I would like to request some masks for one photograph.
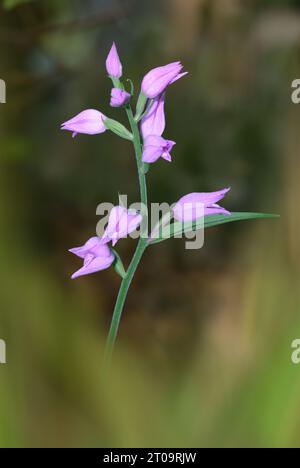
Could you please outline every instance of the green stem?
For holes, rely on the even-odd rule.
[[[143,205],[147,206],[147,191],[146,180],[145,175],[143,171],[144,167],[144,163],[142,161],[142,150],[140,134],[137,121],[135,121],[131,107],[126,105],[126,111],[130,125],[133,136],[133,143],[135,151],[136,160],[139,179],[140,191],[140,198]]]
[[[119,327],[122,314],[128,291],[139,263],[147,246],[147,240],[141,235],[134,254],[125,276],[121,284],[114,310],[106,345],[105,354],[105,362],[108,364],[111,358]],[[142,149],[140,135],[138,125],[134,119],[133,113],[130,105],[126,105],[126,111],[132,132],[133,136],[133,143],[134,147],[138,173],[139,178],[140,194],[141,203],[147,207],[147,194],[146,179],[143,170],[142,153]]]
[[[129,266],[125,277],[122,281],[120,288],[115,306],[113,315],[107,340],[105,352],[105,361],[109,362],[111,358],[119,327],[120,322],[124,306],[128,291],[137,268],[139,263],[146,248],[146,244],[142,243],[142,239],[140,239],[133,257],[131,262]]]

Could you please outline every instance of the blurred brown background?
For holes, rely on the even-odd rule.
[[[300,2],[295,0],[84,0],[2,0],[0,10],[0,77],[7,83],[7,104],[0,104],[0,255],[0,338],[6,339],[8,364],[0,366],[0,446],[298,446],[300,437],[300,368],[291,363],[291,341],[300,337],[299,278],[299,171],[300,107],[291,103],[291,82],[300,76]],[[71,282],[70,275],[80,264],[67,250],[93,236],[98,219],[94,211],[101,201],[118,201],[118,192],[128,194],[131,203],[139,200],[132,146],[110,134],[92,137],[82,135],[73,140],[70,135],[59,130],[60,123],[86,108],[98,108],[111,117],[125,122],[121,111],[109,108],[110,83],[106,76],[104,62],[112,41],[116,40],[126,76],[132,79],[138,91],[141,78],[149,69],[180,58],[190,74],[169,89],[166,106],[167,120],[166,136],[177,141],[172,165],[161,162],[152,167],[148,179],[151,200],[173,202],[187,192],[233,187],[223,206],[233,211],[280,212],[281,219],[231,224],[207,231],[203,250],[186,251],[182,239],[164,242],[147,251],[131,289],[122,321],[112,375],[109,380],[101,380],[101,356],[120,279],[112,269]],[[117,245],[126,263],[130,260],[136,242],[126,239]]]

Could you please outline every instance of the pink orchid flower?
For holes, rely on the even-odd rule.
[[[98,237],[91,237],[83,246],[70,249],[69,251],[79,257],[84,259],[84,263],[83,267],[76,271],[70,278],[74,279],[80,276],[86,275],[103,270],[110,267],[114,261],[115,257],[114,253],[111,250],[108,245],[104,244],[102,239]]]
[[[168,86],[187,74],[187,72],[181,73],[183,68],[182,64],[178,61],[159,67],[153,69],[146,74],[142,82],[142,91],[145,96],[150,99],[153,99],[162,94]]]
[[[226,194],[231,188],[226,188],[219,191],[214,192],[202,193],[196,192],[188,194],[182,197],[175,205],[173,209],[174,218],[179,221],[187,222],[190,221],[194,221],[198,219],[202,216],[213,215],[217,214],[230,215],[231,213],[222,207],[217,204]]]
[[[115,206],[111,211],[109,217],[108,224],[103,235],[103,240],[106,242],[112,241],[113,246],[117,243],[119,239],[127,237],[130,233],[136,230],[140,224],[142,220],[142,215],[134,210],[128,210],[122,206]]]
[[[81,112],[77,115],[69,120],[65,122],[61,125],[61,129],[64,130],[70,131],[74,134],[71,136],[75,137],[78,133],[91,135],[100,134],[106,131],[107,129],[104,124],[106,116],[99,111],[93,109],[89,109]]]
[[[110,105],[113,107],[120,107],[128,103],[130,99],[131,95],[127,92],[119,88],[112,88],[111,92],[111,96]]]
[[[106,68],[107,72],[110,77],[118,79],[121,78],[122,74],[122,66],[117,50],[115,42],[113,42],[113,44],[107,57],[106,62]]]
[[[149,111],[143,118],[140,126],[143,139],[150,135],[155,135],[160,136],[164,133],[166,123],[165,120],[164,106],[165,102],[165,93],[155,99]]]
[[[154,135],[150,135],[145,138],[144,143],[144,148],[142,158],[143,162],[149,163],[153,163],[157,161],[160,157],[164,159],[169,162],[172,160],[171,155],[171,151],[173,147],[176,143],[171,140],[166,140],[160,136]]]

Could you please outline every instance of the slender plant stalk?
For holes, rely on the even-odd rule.
[[[114,310],[106,345],[105,354],[105,363],[108,364],[110,362],[119,327],[122,314],[128,291],[137,268],[147,246],[147,239],[143,236],[141,236],[138,243],[134,254],[125,276],[121,284]],[[127,104],[126,111],[133,136],[133,142],[137,166],[140,190],[140,197],[142,205],[147,206],[147,192],[146,179],[143,168],[141,140],[138,125],[134,118],[131,106]]]
[[[134,118],[132,110],[130,105],[126,106],[126,111],[130,125],[133,135],[133,143],[135,152],[138,174],[139,178],[140,192],[141,203],[147,207],[147,193],[146,178],[143,170],[142,153],[141,140],[138,125]]]

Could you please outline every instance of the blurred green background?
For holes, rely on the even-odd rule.
[[[291,447],[300,445],[300,367],[291,363],[291,342],[300,336],[300,224],[299,215],[300,177],[300,107],[291,103],[291,82],[300,76],[300,2],[296,0],[34,0],[2,0],[0,10],[0,77],[7,82],[7,104],[0,104],[0,259],[0,337],[7,342],[7,365],[0,365],[0,446],[5,447],[205,447]],[[166,136],[177,141],[172,165],[160,161],[152,167],[148,179],[151,201],[174,202],[185,193],[233,187],[223,206],[233,211],[279,212],[281,219],[231,224],[207,231],[204,249],[186,251],[183,239],[164,242],[147,251],[130,291],[121,325],[112,374],[104,379],[101,373],[103,346],[120,280],[112,269],[71,282],[70,275],[80,264],[66,249],[80,244],[94,234],[97,221],[96,206],[102,201],[117,202],[118,191],[129,195],[130,202],[139,201],[132,146],[108,133],[97,137],[79,136],[73,141],[70,135],[59,130],[60,123],[86,108],[98,108],[112,117],[123,121],[123,112],[109,108],[110,83],[106,76],[104,62],[112,41],[116,40],[126,75],[133,79],[137,90],[142,76],[153,67],[181,58],[189,75],[169,89],[166,103],[167,123]],[[118,243],[118,250],[128,263],[136,242],[132,239]]]

